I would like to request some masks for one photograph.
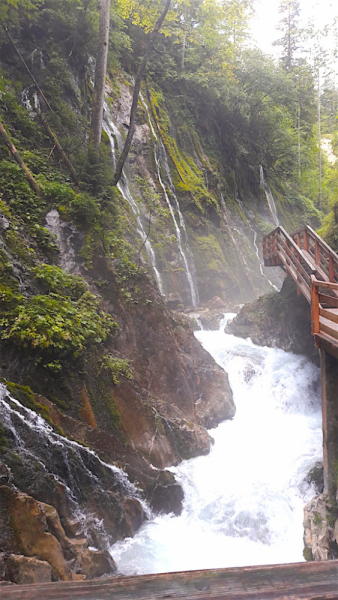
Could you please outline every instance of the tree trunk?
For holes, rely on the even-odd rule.
[[[150,35],[147,46],[146,51],[136,76],[132,103],[130,115],[130,120],[128,132],[123,149],[119,158],[117,164],[114,176],[113,185],[117,185],[122,173],[123,167],[129,152],[134,132],[138,101],[141,83],[147,63],[150,57],[155,39],[161,27],[169,9],[170,8],[171,0],[167,0],[165,7],[156,23],[154,28]]]
[[[111,0],[101,0],[99,28],[99,41],[96,58],[95,76],[91,123],[90,136],[89,142],[94,149],[98,151],[101,141],[102,123],[106,73],[107,67],[108,44],[109,40],[110,12],[110,4]]]
[[[30,172],[28,168],[24,162],[21,156],[16,149],[0,120],[0,135],[16,161],[19,165],[25,172],[30,186],[33,191],[39,196],[42,194],[40,188]]]
[[[319,210],[322,210],[322,163],[321,140],[321,117],[320,94],[320,69],[318,66],[318,83],[317,106],[318,130],[318,159],[319,181],[319,203],[318,201]]]

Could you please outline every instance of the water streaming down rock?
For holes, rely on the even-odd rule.
[[[261,257],[259,253],[259,249],[257,243],[257,233],[250,222],[249,216],[247,216],[247,223],[249,228],[253,235],[253,244],[255,253],[258,260],[260,272],[263,277],[267,280],[269,284],[275,291],[279,291],[281,284],[277,287],[269,278],[264,271],[264,262]],[[243,204],[239,197],[237,191],[235,194],[235,199],[237,203],[245,214],[246,212]]]
[[[132,502],[140,514],[151,514],[136,488],[121,469],[100,459],[95,452],[56,433],[52,428],[40,415],[26,407],[10,395],[4,385],[0,383],[0,419],[2,426],[2,432],[7,438],[7,448],[2,458],[11,471],[8,479],[20,489],[43,502],[53,505],[58,511],[65,529],[76,522],[78,533],[83,533],[91,545],[104,549],[117,539],[132,533],[125,510],[125,503]]]
[[[303,538],[303,506],[315,492],[306,481],[306,475],[322,454],[319,370],[304,357],[279,350],[256,346],[249,341],[224,334],[224,321],[218,332],[203,331],[195,333],[203,345],[228,372],[237,408],[233,421],[224,422],[210,432],[216,441],[209,455],[184,462],[174,469],[184,488],[185,496],[184,510],[180,517],[160,516],[144,525],[134,539],[114,545],[114,556],[122,573],[128,574],[265,564],[302,561]]]
[[[149,236],[146,232],[143,224],[139,207],[130,189],[127,175],[124,168],[122,176],[118,184],[118,188],[126,201],[127,201],[136,217],[137,225],[137,231],[144,245],[152,266],[160,293],[165,296],[164,288],[161,276],[157,266],[156,257]],[[119,150],[123,148],[124,141],[122,136],[118,129],[113,122],[109,113],[108,107],[105,103],[104,110],[104,115],[103,128],[109,137],[110,142],[115,165],[115,159],[116,143]]]
[[[140,95],[141,101],[146,111],[150,128],[154,138],[155,148],[155,160],[158,180],[163,191],[165,199],[169,209],[174,225],[176,236],[183,265],[189,285],[191,296],[192,306],[197,307],[199,300],[198,291],[194,276],[195,268],[192,254],[189,246],[187,229],[183,215],[176,195],[174,186],[171,178],[167,155],[165,148],[162,141],[158,136],[153,126],[148,107],[142,95]],[[161,175],[161,166],[163,167],[168,185],[169,194]],[[178,221],[176,217],[175,210],[178,215]]]
[[[279,219],[278,221],[277,211],[274,199],[271,191],[265,179],[263,167],[261,165],[260,168],[260,184],[263,189],[264,189],[265,193],[268,203],[271,215],[273,219],[273,223],[277,226],[279,226]]]

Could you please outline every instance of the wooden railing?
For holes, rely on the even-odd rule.
[[[282,266],[296,283],[298,291],[303,294],[311,305],[312,321],[312,330],[317,347],[323,347],[332,354],[338,357],[338,256],[310,227],[306,227],[290,236],[282,227],[278,227],[269,234],[263,238],[263,256],[265,266]]]
[[[296,241],[286,232],[284,228],[280,226],[263,238],[263,256],[265,266],[283,266],[296,282],[298,288],[303,295],[311,302],[311,275],[316,274],[316,269],[313,264],[301,250],[297,245]]]
[[[308,226],[303,229],[296,232],[290,237],[296,242],[297,247],[305,251],[311,261],[313,261],[316,266],[320,279],[327,280],[333,282],[338,281],[338,256],[332,249],[311,227]]]

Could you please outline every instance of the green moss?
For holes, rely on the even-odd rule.
[[[216,199],[210,194],[205,185],[203,174],[189,155],[179,151],[176,141],[170,134],[172,128],[169,117],[164,107],[164,103],[162,94],[153,92],[151,98],[151,105],[154,117],[157,123],[163,143],[171,159],[176,171],[177,176],[173,178],[175,186],[178,191],[186,191],[190,192],[197,207],[204,213],[207,207],[213,206],[218,211],[219,207]]]
[[[224,256],[218,240],[212,233],[208,236],[200,236],[196,237],[198,249],[200,256],[204,263],[205,269],[221,272],[225,265]]]
[[[103,396],[103,400],[108,409],[110,416],[111,416],[113,425],[115,429],[119,429],[120,428],[122,423],[121,416],[119,412],[115,401],[111,394],[107,393]]]
[[[323,524],[323,519],[320,513],[316,512],[314,513],[313,522],[316,526],[321,527]]]
[[[303,556],[304,558],[307,562],[315,560],[313,558],[313,557],[311,549],[307,547],[305,547],[303,551]]]
[[[35,400],[34,394],[29,386],[24,386],[2,379],[1,378],[1,382],[5,384],[10,395],[17,399],[21,404],[27,408],[36,412],[42,416],[46,420],[51,424],[50,413],[49,408],[41,404]]]
[[[111,355],[106,355],[100,359],[99,363],[100,369],[104,371],[111,376],[113,382],[116,386],[120,381],[120,376],[130,380],[133,378],[129,360],[117,358]]]
[[[8,442],[6,437],[5,434],[5,430],[1,423],[0,424],[0,454],[6,451],[7,445],[8,447]]]

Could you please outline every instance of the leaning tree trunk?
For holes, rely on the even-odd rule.
[[[21,168],[25,171],[29,184],[32,190],[39,196],[41,195],[41,190],[39,186],[33,177],[27,166],[24,162],[21,156],[15,147],[2,124],[0,120],[0,136],[3,140],[6,145],[9,149],[12,155]]]
[[[117,163],[113,181],[113,185],[117,185],[122,173],[123,167],[129,152],[135,128],[135,122],[139,95],[141,83],[147,63],[150,57],[155,39],[161,27],[169,9],[172,0],[167,0],[165,7],[156,23],[154,28],[150,35],[147,46],[146,51],[136,76],[135,81],[133,97],[130,115],[130,120],[128,132],[123,149]]]
[[[111,0],[101,0],[99,28],[99,41],[96,58],[95,78],[94,87],[94,93],[92,107],[92,112],[90,134],[90,145],[96,150],[98,150],[101,142],[102,123],[105,83],[107,64],[110,18],[110,4]]]

